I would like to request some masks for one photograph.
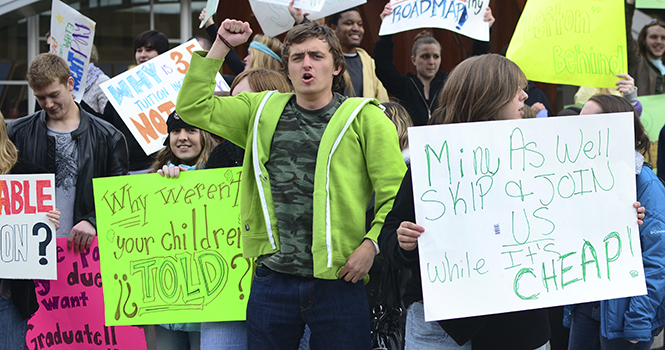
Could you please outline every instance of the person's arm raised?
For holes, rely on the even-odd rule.
[[[230,19],[226,19],[221,23],[217,33],[217,37],[206,57],[212,58],[223,59],[231,49],[246,42],[252,33],[251,27],[248,22]]]

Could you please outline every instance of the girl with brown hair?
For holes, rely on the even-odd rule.
[[[550,337],[549,321],[546,310],[533,310],[434,322],[425,322],[418,253],[418,238],[425,230],[416,224],[411,173],[409,169],[396,196],[392,211],[387,216],[379,238],[380,249],[387,262],[397,267],[409,268],[412,272],[403,300],[408,307],[405,341],[406,349],[501,349],[528,350],[544,348]],[[521,119],[524,102],[528,96],[523,90],[527,83],[525,75],[514,63],[502,56],[491,54],[468,58],[452,71],[439,95],[439,105],[430,119],[430,124],[443,124],[512,119]]]

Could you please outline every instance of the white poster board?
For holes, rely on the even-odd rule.
[[[219,0],[207,0],[206,7],[206,15],[200,23],[199,28],[199,29],[203,28],[208,19],[213,16],[216,12],[218,7]]]
[[[194,51],[202,50],[196,38],[188,42],[172,49],[153,59],[119,75],[101,84],[100,87],[121,117],[144,151],[149,155],[160,150],[167,135],[166,121],[169,115],[175,108],[175,103]],[[228,91],[229,87],[218,72],[216,78],[216,91]]]
[[[379,35],[387,35],[419,28],[442,28],[482,41],[489,41],[489,24],[483,20],[486,9],[489,5],[489,0],[391,0],[393,13],[385,17],[380,28]]]
[[[49,42],[50,46],[50,52],[58,55],[67,61],[69,67],[74,81],[74,88],[72,92],[76,101],[80,102],[84,94],[88,69],[95,31],[96,23],[59,0],[53,0],[51,11],[50,36]]]
[[[36,174],[32,175],[0,175],[0,215],[1,219],[0,228],[0,278],[17,279],[48,279],[52,280],[57,278],[56,233],[55,225],[45,215],[55,208],[55,185],[54,174]]]
[[[603,115],[453,124],[409,128],[409,138],[416,220],[425,230],[418,242],[426,321],[460,318],[646,294],[636,213],[632,206],[636,198],[633,116],[629,113]]]
[[[294,0],[294,7],[307,11],[320,12],[326,0]],[[260,2],[277,4],[288,7],[290,0],[259,0]]]
[[[262,2],[258,0],[249,0],[251,8],[265,35],[276,36],[287,31],[293,27],[295,21],[288,12],[288,5],[282,5]],[[307,16],[310,20],[314,20],[325,17],[350,8],[364,4],[367,0],[326,0],[319,12],[310,11],[304,11],[311,14]]]

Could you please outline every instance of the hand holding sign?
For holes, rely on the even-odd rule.
[[[417,246],[418,242],[418,239],[424,231],[423,227],[412,222],[407,221],[403,221],[400,225],[396,232],[397,234],[397,239],[400,246],[403,250],[410,251],[414,250]]]
[[[291,0],[288,7],[289,14],[293,17],[297,24],[298,24],[302,23],[306,15],[307,16],[311,14],[309,13],[303,13],[302,9],[294,7],[294,4],[295,0]]]
[[[73,227],[68,238],[68,251],[73,249],[75,254],[79,252],[89,248],[92,242],[96,235],[96,230],[94,226],[89,222],[85,220],[82,220]]]

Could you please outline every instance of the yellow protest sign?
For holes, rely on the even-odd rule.
[[[251,259],[242,258],[240,212],[240,167],[182,172],[179,179],[167,179],[155,174],[98,178],[93,180],[104,296],[106,325],[130,325],[244,320],[253,268]]]
[[[627,61],[624,4],[624,0],[599,0],[589,1],[567,0],[529,0],[526,4],[510,43],[506,56],[519,65],[529,80],[551,83],[598,87],[614,87],[617,80],[616,74],[627,73]]]

